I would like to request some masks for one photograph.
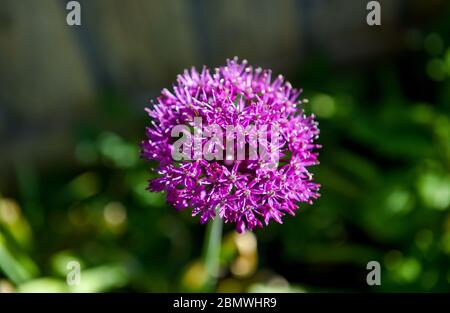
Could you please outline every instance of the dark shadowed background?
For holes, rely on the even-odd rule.
[[[381,26],[366,25],[366,0],[285,0],[281,1],[241,0],[217,1],[195,0],[144,1],[99,0],[81,1],[82,26],[66,25],[66,0],[0,0],[0,291],[202,291],[205,275],[202,257],[205,228],[186,211],[179,213],[165,204],[164,195],[147,192],[148,164],[139,158],[139,144],[149,119],[142,109],[184,69],[193,66],[217,67],[234,56],[285,75],[310,100],[305,109],[317,115],[321,130],[321,164],[314,169],[323,196],[312,205],[303,205],[296,217],[286,217],[284,225],[274,225],[239,236],[227,224],[221,252],[221,275],[216,291],[450,291],[450,12],[447,0],[381,0]],[[382,285],[373,287],[366,284],[367,262],[374,260],[381,264]],[[65,283],[70,260],[81,263],[81,285],[70,286]]]

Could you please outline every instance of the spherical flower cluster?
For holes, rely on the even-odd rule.
[[[199,215],[201,224],[218,217],[216,213],[227,223],[235,223],[238,233],[267,225],[271,219],[282,224],[282,218],[286,213],[294,215],[300,201],[310,203],[318,197],[319,185],[312,180],[312,175],[307,168],[318,163],[317,154],[314,150],[320,146],[314,142],[320,133],[313,115],[306,117],[301,106],[304,102],[298,99],[301,91],[293,88],[281,75],[272,80],[271,71],[249,66],[245,60],[240,63],[236,57],[212,72],[204,67],[200,73],[194,68],[179,75],[172,91],[164,89],[157,101],[147,111],[152,120],[146,132],[147,137],[141,144],[141,153],[144,158],[156,161],[158,177],[150,180],[149,189],[154,192],[165,191],[167,195],[167,202],[179,210],[190,207],[193,216]],[[174,139],[171,134],[175,125],[186,125],[192,129],[196,117],[201,117],[205,124],[218,125],[224,129],[229,125],[246,127],[250,125],[275,127],[279,130],[280,136],[277,146],[280,157],[275,167],[269,158],[234,160],[230,159],[209,161],[201,158],[175,161],[172,154]],[[251,141],[246,139],[247,146]]]

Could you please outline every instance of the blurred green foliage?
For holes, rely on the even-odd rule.
[[[442,32],[418,33],[408,43],[411,49],[392,59],[350,70],[330,67],[326,55],[310,60],[291,80],[294,85],[304,87],[308,100],[307,111],[318,115],[321,131],[320,165],[314,169],[316,180],[322,184],[322,197],[311,206],[303,206],[295,218],[287,217],[284,225],[272,224],[265,229],[239,236],[226,224],[221,253],[221,275],[216,291],[283,291],[287,292],[330,291],[450,291],[450,48],[446,28],[441,25]],[[129,112],[123,98],[109,91],[99,106],[101,121],[82,124],[74,131],[74,157],[72,163],[57,164],[50,170],[42,170],[30,164],[16,164],[16,179],[10,190],[0,198],[0,291],[46,292],[165,291],[201,291],[205,282],[205,267],[201,260],[205,228],[186,211],[179,213],[165,204],[164,195],[146,192],[150,165],[139,159],[138,146],[145,124],[144,113]],[[382,264],[382,286],[370,287],[366,285],[366,264],[373,259]],[[72,286],[66,284],[67,264],[75,260],[81,265],[81,284]]]

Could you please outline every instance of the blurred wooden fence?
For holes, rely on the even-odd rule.
[[[130,95],[151,94],[173,80],[178,72],[191,65],[220,65],[228,57],[238,56],[248,59],[251,63],[270,67],[288,74],[290,68],[301,63],[305,55],[321,50],[338,62],[359,59],[398,47],[398,34],[402,29],[401,12],[419,12],[417,8],[438,8],[445,0],[423,1],[392,0],[383,2],[382,29],[369,28],[365,23],[366,1],[356,0],[238,0],[218,1],[196,0],[80,0],[82,8],[82,26],[69,27],[66,23],[65,0],[2,0],[0,8],[0,146],[0,172],[6,161],[31,156],[47,160],[72,150],[74,144],[67,140],[72,123],[91,111],[93,102],[102,86],[112,87]]]

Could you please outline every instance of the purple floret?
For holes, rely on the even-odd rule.
[[[287,213],[294,216],[300,202],[311,203],[320,196],[318,192],[320,185],[314,182],[308,167],[318,164],[318,154],[315,149],[321,147],[314,142],[318,138],[319,130],[313,115],[306,116],[301,108],[303,101],[298,99],[301,91],[293,88],[281,75],[272,80],[271,71],[249,66],[245,60],[240,62],[235,58],[211,72],[205,66],[200,73],[194,68],[179,75],[172,91],[164,89],[157,101],[147,111],[152,120],[146,132],[147,137],[141,144],[142,157],[157,162],[157,178],[150,180],[149,190],[156,192],[166,191],[167,201],[178,210],[190,208],[193,216],[199,215],[201,224],[216,217],[216,211],[225,223],[235,223],[238,233],[267,225],[271,219],[282,224],[282,217]],[[204,159],[175,161],[172,157],[173,140],[170,133],[175,125],[186,125],[193,127],[194,117],[201,117],[206,125],[216,124],[225,130],[228,125],[247,127],[248,125],[278,127],[280,135],[279,145],[280,159],[276,166],[269,166],[268,160],[216,160],[208,161]]]

